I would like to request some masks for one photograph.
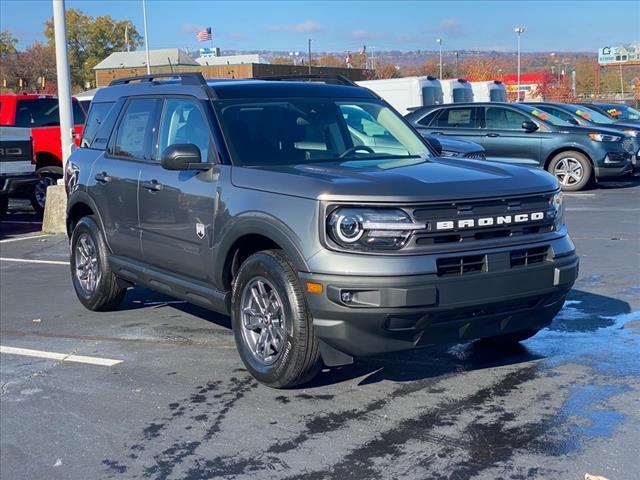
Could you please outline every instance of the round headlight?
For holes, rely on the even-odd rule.
[[[337,218],[335,232],[340,240],[346,243],[352,243],[358,241],[362,236],[364,232],[360,219],[353,215],[342,215]]]

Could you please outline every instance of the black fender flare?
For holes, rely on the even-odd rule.
[[[292,230],[284,223],[275,217],[256,212],[252,212],[238,217],[227,229],[220,233],[220,240],[217,246],[217,257],[220,261],[216,263],[215,278],[215,284],[224,285],[224,273],[232,247],[241,238],[248,235],[261,235],[276,243],[285,253],[298,271],[309,272],[309,267],[300,249],[293,240],[296,236]]]
[[[104,226],[99,209],[94,201],[88,193],[82,190],[77,190],[70,194],[67,201],[67,217],[66,222],[67,230],[67,234],[70,239],[71,235],[69,217],[71,212],[76,205],[83,204],[89,207],[94,213],[98,226],[104,231]],[[105,235],[105,243],[107,239]],[[107,245],[110,249],[108,243]]]

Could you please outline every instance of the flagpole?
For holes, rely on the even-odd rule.
[[[146,56],[147,70],[147,74],[150,75],[151,73],[150,57],[149,48],[148,34],[147,23],[146,4],[146,0],[142,0],[143,12],[144,35],[145,45]]]

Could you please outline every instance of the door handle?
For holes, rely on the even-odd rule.
[[[156,192],[162,190],[163,186],[163,185],[158,182],[157,180],[153,179],[150,181],[142,182],[142,187],[151,192]]]
[[[491,138],[500,137],[500,134],[496,133],[489,133],[485,135],[488,137],[493,137]]]
[[[107,183],[111,181],[112,177],[105,172],[102,172],[95,175],[95,180],[101,183]]]

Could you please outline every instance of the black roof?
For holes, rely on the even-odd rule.
[[[311,81],[292,81],[248,79],[207,79],[204,85],[186,84],[178,80],[167,80],[124,83],[116,84],[100,89],[94,98],[94,102],[115,101],[122,97],[159,94],[177,94],[190,95],[204,99],[210,98],[221,99],[238,99],[249,98],[256,99],[305,97],[329,98],[378,99],[377,95],[365,88],[354,86],[330,84]]]

